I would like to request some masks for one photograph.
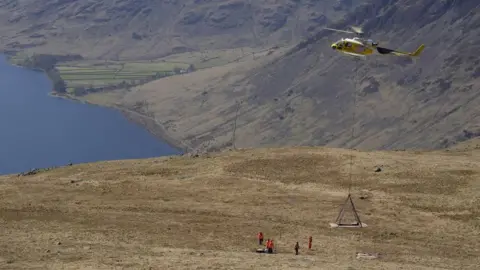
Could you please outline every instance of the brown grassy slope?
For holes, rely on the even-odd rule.
[[[301,44],[288,55],[274,55],[278,60],[267,59],[242,63],[243,71],[229,66],[153,82],[138,88],[124,97],[120,103],[131,108],[138,101],[146,101],[148,108],[143,108],[167,129],[167,133],[194,147],[224,148],[231,141],[236,111],[236,101],[243,101],[238,114],[236,137],[237,147],[301,145],[321,145],[351,147],[366,149],[425,148],[441,148],[480,135],[480,106],[478,56],[476,52],[477,43],[470,41],[478,39],[480,14],[471,11],[479,8],[477,1],[473,0],[443,4],[437,1],[420,1],[408,6],[404,0],[393,1],[398,5],[382,5],[379,0],[371,5],[366,5],[336,26],[341,27],[353,24],[360,24],[386,47],[411,51],[423,42],[427,47],[420,57],[414,60],[393,56],[371,56],[357,65],[351,57],[340,55],[329,48],[331,42],[345,36],[325,31],[318,32],[315,38]],[[416,29],[413,33],[405,29]],[[354,132],[352,140],[352,125]]]
[[[342,269],[352,268],[385,269],[476,269],[478,263],[480,225],[477,194],[480,190],[480,151],[448,152],[367,152],[322,148],[281,148],[246,150],[213,154],[196,158],[180,157],[104,162],[76,165],[26,177],[0,176],[0,217],[2,228],[0,239],[0,267],[11,269],[50,268],[77,269],[105,269],[115,267],[134,269]],[[334,220],[346,196],[349,183],[349,154],[354,154],[352,193],[362,220],[368,227],[360,229],[330,229],[328,223]],[[279,255],[254,254],[256,243],[255,234],[260,230],[276,242]],[[368,261],[355,259],[355,252],[382,253],[381,259]],[[301,245],[300,256],[293,256],[293,246],[297,240]],[[310,234],[313,238],[313,250],[307,251],[307,240]],[[381,166],[382,172],[374,173],[375,166]]]
[[[197,1],[189,0],[168,0],[156,1],[150,0],[98,1],[82,0],[78,1],[64,0],[36,0],[20,1],[0,0],[0,47],[23,49],[46,53],[77,53],[87,57],[148,59],[173,52],[181,52],[187,50],[239,47],[246,46],[253,47],[295,41],[311,32],[317,27],[337,18],[355,6],[356,1],[266,0],[268,1],[230,0]]]
[[[233,61],[226,65],[200,70],[193,73],[170,77],[152,82],[130,90],[119,90],[108,92],[100,92],[86,95],[78,98],[91,103],[120,108],[130,118],[146,127],[159,138],[166,140],[171,144],[187,151],[194,149],[204,149],[221,148],[231,145],[231,133],[234,124],[223,116],[231,117],[232,109],[236,102],[243,100],[243,94],[239,94],[241,84],[235,83],[246,73],[253,68],[260,67],[266,63],[282,55],[289,47],[262,51],[254,54],[247,54],[237,61]]]
[[[146,84],[113,99],[108,93],[101,93],[87,96],[86,99],[95,103],[107,104],[113,100],[121,106],[134,109],[146,115],[152,116],[165,130],[168,135],[182,142],[182,144],[200,148],[223,148],[231,143],[231,133],[233,129],[233,120],[235,113],[235,103],[244,99],[243,84],[236,81],[243,79],[243,75],[253,69],[259,67],[283,54],[286,49],[277,49],[258,54],[247,56],[239,61],[223,66],[216,67],[178,76],[174,76]],[[251,113],[256,113],[255,117],[262,118],[261,107]],[[135,105],[142,102],[149,105],[138,109]],[[254,142],[255,136],[249,138],[239,138],[239,143],[244,139]]]

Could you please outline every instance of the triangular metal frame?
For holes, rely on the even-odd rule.
[[[349,193],[335,221],[335,223],[330,223],[331,228],[332,227],[341,227],[346,228],[344,227],[356,228],[360,228],[368,226],[364,223],[362,223],[356,209],[350,193]],[[356,222],[356,223],[351,224],[341,223],[343,217],[345,213],[345,206],[349,203],[351,205]]]

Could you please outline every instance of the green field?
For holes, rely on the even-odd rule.
[[[100,63],[74,62],[59,64],[57,67],[61,77],[65,82],[70,92],[76,87],[95,88],[99,88],[111,85],[118,85],[122,83],[137,84],[142,81],[152,79],[153,76],[161,77],[173,75],[175,69],[187,69],[190,64],[182,63],[173,63],[161,61],[153,62],[148,62],[130,62],[126,63],[118,62],[108,62]]]
[[[261,55],[267,53],[270,49],[235,48],[237,49],[213,50],[208,50],[201,52],[190,52],[172,55],[160,59],[141,61],[120,61],[98,60],[86,60],[62,62],[55,65],[61,78],[66,84],[67,92],[76,94],[94,89],[98,89],[107,87],[120,88],[128,87],[141,84],[156,79],[177,74],[182,70],[186,70],[192,65],[195,70],[204,69],[219,66],[226,65],[230,63],[251,59],[253,55]],[[18,53],[9,60],[15,64],[23,65],[31,63],[29,58],[33,56],[26,53]]]
[[[162,77],[172,75],[174,75],[174,69],[186,69],[192,64],[197,69],[207,68],[226,64],[245,55],[251,54],[251,50],[247,49],[242,53],[240,49],[234,50],[186,53],[170,56],[159,60],[127,62],[105,61],[98,60],[94,61],[78,61],[59,64],[57,67],[61,77],[65,82],[70,92],[76,87],[95,88],[104,87],[110,85],[118,85],[124,82],[132,84],[137,84],[146,79],[150,79],[154,76]]]

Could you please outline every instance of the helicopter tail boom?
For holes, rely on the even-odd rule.
[[[386,48],[378,47],[377,46],[377,51],[381,54],[393,54],[399,56],[410,56],[414,57],[419,56],[424,49],[424,44],[423,44],[419,46],[415,52],[411,53],[398,51]]]

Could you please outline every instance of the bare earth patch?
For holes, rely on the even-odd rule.
[[[475,269],[480,263],[479,257],[480,213],[478,209],[480,185],[480,153],[476,150],[424,152],[367,152],[305,147],[230,151],[196,157],[174,157],[81,164],[22,177],[0,176],[0,220],[3,232],[0,237],[0,268],[11,269],[55,268],[68,269],[111,269],[115,267],[129,269],[390,269]],[[329,228],[347,195],[350,184],[354,202],[362,219],[369,227],[358,229]],[[258,254],[253,251],[258,247],[255,237],[258,231],[275,240],[278,255]],[[295,257],[293,248],[297,240],[300,244],[300,255]],[[307,249],[309,235],[313,237],[313,249]],[[352,176],[350,181],[350,153],[353,157]],[[381,254],[373,259],[365,258],[366,254]],[[381,166],[380,173],[374,170]]]

